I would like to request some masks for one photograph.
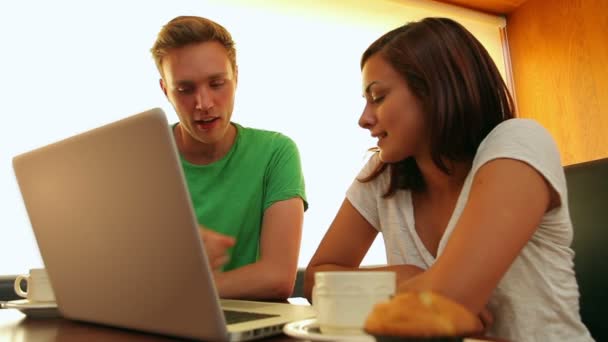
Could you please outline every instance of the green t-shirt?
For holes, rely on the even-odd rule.
[[[230,261],[224,267],[225,272],[257,261],[259,256],[259,243],[264,212],[274,203],[296,197],[303,198],[305,211],[308,205],[306,201],[304,179],[298,149],[294,142],[287,136],[274,132],[243,127],[234,123],[237,129],[236,139],[229,152],[220,160],[208,165],[194,165],[180,157],[195,213],[199,223],[220,233],[235,237],[236,245],[229,251]]]

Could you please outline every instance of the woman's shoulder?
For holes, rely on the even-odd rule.
[[[379,156],[379,152],[373,151],[367,159],[357,175],[357,179],[360,181],[362,180],[366,180],[365,183],[378,184],[387,184],[389,177],[389,165],[383,163]],[[370,176],[375,175],[374,178]]]
[[[567,193],[564,173],[558,146],[548,130],[535,120],[527,119],[511,119],[503,122],[494,128],[481,143],[474,158],[472,170],[473,175],[485,164],[496,159],[511,159],[523,162],[538,171],[552,186],[560,195]]]
[[[371,151],[371,155],[368,156],[367,160],[362,168],[361,173],[365,172],[370,173],[377,169],[382,163],[382,162],[379,156],[379,152],[375,151]]]
[[[379,152],[372,152],[372,154],[365,160],[363,165],[355,178],[351,187],[365,189],[365,191],[369,193],[370,191],[381,195],[386,192],[390,179],[388,165],[384,165],[384,170],[381,170],[383,163],[379,157]]]
[[[514,118],[504,121],[495,127],[486,137],[480,145],[477,151],[476,159],[492,159],[502,157],[520,159],[535,159],[539,158],[549,163],[555,163],[561,166],[561,162],[558,147],[550,132],[535,120]]]
[[[516,118],[506,120],[497,125],[486,137],[483,141],[504,139],[523,138],[526,140],[543,139],[548,139],[553,140],[548,130],[541,125],[538,121],[532,119]]]

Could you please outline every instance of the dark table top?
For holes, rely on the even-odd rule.
[[[108,327],[85,323],[77,322],[57,317],[53,318],[29,318],[17,310],[13,309],[2,309],[0,312],[0,341],[7,342],[16,342],[33,341],[37,342],[58,341],[88,342],[107,341],[117,342],[126,341],[145,342],[178,341],[180,340],[161,336],[142,333]],[[261,340],[263,341],[276,342],[298,341],[298,340],[285,335],[282,335]]]
[[[58,317],[56,312],[49,317],[29,317],[15,309],[0,309],[0,342],[23,342],[27,341],[44,342],[50,341],[97,342],[105,341],[120,342],[124,341],[151,342],[184,341],[179,339],[116,328],[74,321]],[[284,335],[279,335],[261,340],[261,341],[272,342],[305,341]],[[472,339],[464,339],[470,342],[508,342],[500,338],[479,337]]]

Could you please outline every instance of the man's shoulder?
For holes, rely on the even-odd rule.
[[[289,145],[294,144],[293,140],[290,137],[283,133],[275,131],[258,128],[246,127],[235,123],[240,131],[240,135],[246,140],[254,140],[258,143],[266,143],[279,146],[282,145]]]

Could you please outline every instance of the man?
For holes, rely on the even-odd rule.
[[[307,207],[303,178],[298,150],[293,141],[282,134],[243,127],[231,121],[238,75],[234,43],[229,32],[219,24],[201,17],[184,16],[175,18],[162,28],[151,51],[161,76],[160,87],[179,117],[179,122],[172,127],[194,208],[201,227],[201,233],[210,262],[215,269],[215,281],[220,297],[248,299],[285,299],[291,294],[295,281],[303,220],[303,214]]]

